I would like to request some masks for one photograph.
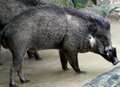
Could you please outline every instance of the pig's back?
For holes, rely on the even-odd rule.
[[[29,41],[31,48],[32,46],[36,46],[35,48],[43,49],[48,48],[46,49],[53,48],[58,48],[61,43],[67,31],[67,24],[66,19],[64,13],[61,8],[57,8],[53,7],[54,8],[48,7],[44,7],[40,8],[34,8],[21,14],[21,15],[16,16],[10,24],[9,23],[5,29],[5,37],[8,38],[12,39],[15,38],[15,40],[22,40],[27,42],[28,41]]]

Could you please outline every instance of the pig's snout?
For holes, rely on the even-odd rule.
[[[119,61],[117,57],[117,55],[116,48],[112,48],[112,50],[108,52],[110,52],[110,56],[109,54],[110,58],[112,58],[112,62],[114,66],[115,65],[119,63]]]
[[[113,65],[115,65],[119,63],[120,61],[117,59],[119,58],[115,58],[113,62]]]

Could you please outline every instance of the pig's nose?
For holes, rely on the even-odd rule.
[[[113,62],[113,65],[115,65],[119,63],[120,61],[117,59],[119,58],[115,58]]]

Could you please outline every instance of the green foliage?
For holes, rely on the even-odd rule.
[[[110,14],[118,8],[120,8],[120,5],[113,5],[105,4],[101,4],[103,5],[92,7],[95,8],[97,13],[105,17],[106,16],[108,16]]]
[[[95,11],[93,12],[103,16],[107,16],[112,12],[116,10],[118,8],[120,8],[120,3],[119,5],[115,5],[105,4],[106,3],[105,0],[102,0],[104,1],[100,4],[102,5],[97,6],[96,3],[97,5],[97,0],[91,0],[91,1],[95,4],[96,5],[91,8],[95,10],[92,11]],[[54,4],[57,4],[58,6],[65,7],[74,7],[79,9],[83,8],[83,10],[86,6],[88,2],[89,1],[90,1],[90,0],[48,0],[50,2]]]
[[[64,7],[73,7],[73,5],[70,1],[69,3],[69,0],[49,0],[50,2],[59,6]]]
[[[89,1],[91,1],[89,0],[46,0],[46,1],[51,3],[56,4],[62,7],[74,7],[79,9],[80,8],[85,8],[88,2]],[[91,0],[94,4],[96,4],[96,1],[98,0]]]
[[[84,8],[88,2],[88,0],[72,0],[75,8]]]
[[[86,3],[87,4],[89,0],[71,0],[75,8],[82,8],[86,7]],[[96,5],[97,4],[97,0],[90,0]]]

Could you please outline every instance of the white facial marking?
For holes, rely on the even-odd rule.
[[[109,56],[109,53],[107,51],[107,56]]]
[[[95,47],[94,46],[96,42],[95,38],[91,35],[89,35],[89,38],[91,39],[89,39],[91,47]]]
[[[67,15],[67,20],[70,21],[71,21],[72,17],[71,15],[67,14],[66,17]]]

